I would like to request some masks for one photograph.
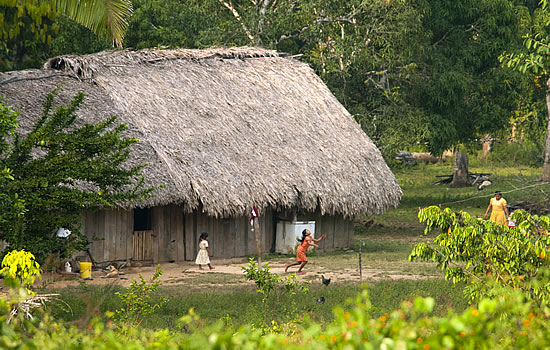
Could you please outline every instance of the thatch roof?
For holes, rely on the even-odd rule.
[[[62,82],[63,86],[57,102],[66,104],[77,91],[84,91],[88,96],[79,114],[87,122],[98,122],[113,114],[128,125],[130,134],[141,140],[133,152],[131,163],[148,163],[145,173],[149,185],[167,185],[145,202],[146,207],[180,202],[189,211],[199,208],[211,215],[228,216],[248,213],[252,206],[293,207],[330,214],[338,213],[347,216],[362,214],[378,214],[398,204],[402,191],[378,150],[350,115],[308,65],[272,51],[246,48],[216,48],[205,50],[170,50],[112,51],[82,56],[65,56],[50,59],[42,70],[30,70],[0,74],[0,95],[5,96],[9,104],[23,111],[21,125],[23,129],[31,124],[27,117],[39,115],[44,97]]]

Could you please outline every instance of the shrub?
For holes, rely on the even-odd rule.
[[[264,327],[279,328],[274,322],[273,317],[275,308],[280,306],[278,304],[281,293],[286,293],[291,296],[299,292],[306,294],[309,292],[308,287],[312,282],[299,282],[295,274],[291,274],[285,278],[281,278],[281,276],[270,272],[271,269],[268,263],[265,263],[263,267],[258,266],[257,262],[251,257],[247,266],[242,267],[245,279],[254,281],[258,288],[257,292],[263,295],[262,301],[264,305]],[[267,318],[268,310],[268,306],[271,306],[271,326],[268,326]],[[297,312],[295,303],[292,301],[290,313],[294,316]]]
[[[32,251],[40,262],[53,252],[60,252],[68,257],[73,250],[80,250],[88,244],[86,236],[80,233],[80,215],[83,210],[95,210],[123,203],[134,202],[150,195],[153,189],[144,187],[142,172],[143,165],[127,165],[132,145],[138,142],[135,138],[124,136],[126,126],[117,122],[114,116],[97,124],[79,124],[77,113],[84,100],[84,94],[78,93],[67,106],[54,107],[55,90],[46,98],[42,115],[36,117],[32,129],[25,133],[18,132],[16,120],[19,115],[0,101],[0,237],[8,243],[8,249],[26,249]],[[54,233],[60,227],[72,230],[70,239],[61,240]],[[27,119],[33,116],[21,116]]]
[[[160,276],[162,275],[162,271],[160,265],[157,265],[156,271],[149,281],[146,281],[140,274],[139,276],[140,280],[133,279],[126,292],[116,292],[115,294],[119,296],[124,303],[124,307],[116,311],[116,316],[117,320],[121,321],[125,327],[140,325],[144,318],[153,313],[157,308],[158,310],[166,300],[166,298],[162,298],[157,302],[152,302],[152,293],[156,292],[162,283],[160,281]]]
[[[8,349],[20,348],[25,349],[130,349],[134,350],[151,349],[167,350],[182,349],[212,350],[217,349],[356,349],[510,349],[546,349],[550,341],[550,311],[529,301],[521,290],[507,287],[497,290],[493,298],[484,298],[476,305],[460,313],[449,312],[446,317],[435,317],[431,315],[435,300],[428,298],[420,298],[402,303],[401,307],[393,312],[376,318],[370,316],[371,307],[366,290],[345,306],[335,308],[335,321],[325,325],[305,320],[291,337],[275,332],[266,334],[251,326],[245,326],[236,331],[225,329],[222,322],[206,328],[199,328],[200,319],[192,310],[180,320],[190,332],[170,332],[166,330],[153,331],[134,327],[124,328],[122,333],[109,323],[105,324],[97,320],[91,322],[87,331],[65,326],[46,317],[40,324],[27,324],[26,329],[6,324],[4,318],[0,316],[0,347]]]
[[[515,211],[511,218],[516,221],[516,227],[512,228],[479,218],[475,219],[465,212],[457,212],[433,206],[419,210],[419,219],[426,224],[425,234],[437,227],[443,232],[432,241],[416,244],[409,256],[409,260],[436,261],[439,268],[445,271],[445,278],[454,282],[468,281],[470,285],[464,289],[471,301],[478,300],[482,297],[491,295],[494,284],[522,289],[527,295],[541,305],[550,305],[550,276],[548,272],[550,265],[550,259],[548,251],[550,243],[550,217],[531,215],[522,210]]]
[[[488,154],[487,159],[488,161],[500,164],[518,165],[522,165],[536,167],[540,167],[543,162],[544,149],[543,144],[530,141],[524,141],[521,144],[515,143],[498,142],[493,144],[492,151]]]
[[[35,258],[33,254],[24,250],[19,251],[14,250],[5,255],[2,261],[0,273],[4,278],[6,283],[12,287],[17,287],[22,286],[30,292],[29,288],[31,287],[37,277],[40,277],[40,266],[35,260]]]

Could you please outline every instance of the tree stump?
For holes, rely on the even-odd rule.
[[[491,152],[492,148],[492,141],[490,135],[487,134],[483,139],[482,150],[481,158],[484,159],[486,159],[489,153]]]
[[[453,178],[450,184],[450,187],[464,187],[469,186],[468,179],[468,158],[467,153],[457,152],[455,159],[454,167],[453,172]]]

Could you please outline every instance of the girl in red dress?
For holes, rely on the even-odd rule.
[[[319,246],[312,242],[318,242],[327,236],[324,234],[318,239],[311,238],[311,233],[308,229],[304,229],[302,233],[302,239],[297,239],[300,243],[297,249],[297,255],[296,262],[289,264],[285,264],[285,272],[287,272],[288,268],[292,266],[301,265],[296,273],[300,274],[305,272],[302,272],[303,267],[307,264],[308,261],[306,255],[307,250],[309,246],[313,246],[319,249]]]

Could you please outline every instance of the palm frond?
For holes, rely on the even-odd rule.
[[[133,11],[130,0],[51,0],[53,10],[70,18],[82,25],[88,28],[98,35],[103,35],[112,39],[114,46],[121,47],[125,32],[128,25],[128,21]]]

